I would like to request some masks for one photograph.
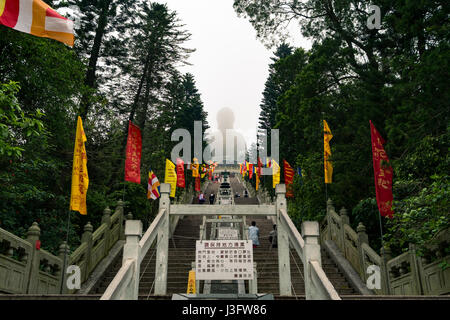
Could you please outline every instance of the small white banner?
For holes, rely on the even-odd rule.
[[[196,280],[253,280],[253,246],[251,240],[203,240],[205,241],[196,240]]]

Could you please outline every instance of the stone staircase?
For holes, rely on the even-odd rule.
[[[153,296],[155,271],[156,254],[154,249],[150,249],[147,255],[141,263],[141,275],[139,293],[139,299],[150,299],[161,298],[170,299],[173,293],[186,293],[187,287],[188,274],[191,269],[191,264],[195,259],[195,243],[199,236],[199,228],[203,219],[199,216],[187,216],[180,220],[172,238],[169,243],[168,277],[167,290],[167,296]],[[272,293],[276,299],[305,299],[305,290],[303,276],[303,266],[296,252],[291,249],[291,272],[293,297],[283,297],[279,295],[278,253],[276,248],[271,248],[268,238],[269,232],[273,229],[272,220],[256,216],[247,216],[246,220],[247,226],[254,220],[260,231],[260,246],[254,250],[254,260],[257,264],[258,278],[258,293]],[[322,249],[322,267],[340,295],[357,295],[356,291],[352,288],[332,260],[327,255]],[[117,260],[95,290],[96,295],[103,293],[121,266],[121,259]],[[244,188],[235,178],[231,178],[231,187],[242,195]],[[257,198],[235,198],[241,205],[250,204],[257,204]],[[210,184],[205,193],[207,195],[217,190],[217,184]],[[246,290],[248,293],[248,282],[246,282]],[[199,287],[203,286],[202,280]]]

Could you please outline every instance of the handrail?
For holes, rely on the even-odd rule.
[[[304,269],[304,276],[306,295],[314,299],[322,299],[341,300],[337,292],[322,269],[320,259],[320,244],[308,242],[308,237],[306,241],[305,241],[297,229],[284,208],[279,209],[279,219],[288,235],[289,241],[296,251],[302,261]],[[319,261],[314,259],[317,259],[313,257],[319,257]],[[319,233],[315,234],[318,238]]]
[[[287,228],[285,229],[287,230],[289,234],[289,238],[294,248],[297,252],[302,261],[302,263],[305,263],[304,258],[303,250],[305,243],[302,237],[295,226],[290,218],[284,209],[280,209],[280,215],[281,221],[285,224]]]
[[[312,275],[314,275],[312,278],[316,288],[320,289],[326,293],[331,300],[341,300],[337,292],[329,280],[324,271],[317,260],[312,260],[308,262],[311,266]]]
[[[141,254],[140,254],[138,263],[140,264],[150,248],[154,240],[156,239],[158,232],[159,227],[163,219],[162,219],[166,211],[166,209],[161,209],[139,242],[139,246],[141,247]]]
[[[134,265],[136,263],[135,259],[126,259],[116,275],[100,299],[100,300],[104,300],[121,299],[121,293],[123,292],[122,288],[127,288],[130,284],[133,275]]]

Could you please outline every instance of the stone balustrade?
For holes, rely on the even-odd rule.
[[[38,245],[41,233],[38,223],[34,222],[27,232],[27,239],[22,239],[7,231],[0,228],[0,293],[31,294],[54,294],[61,293],[61,281],[65,282],[67,275],[63,274],[64,259],[69,251],[68,245],[64,242],[60,245],[58,257],[43,249]],[[123,202],[119,201],[112,217],[110,208],[105,208],[100,227],[95,232],[89,221],[85,226],[80,246],[74,250],[72,254],[68,256],[66,266],[75,265],[79,267],[81,272],[81,284],[85,281],[100,261],[106,256],[113,245],[120,239],[124,239],[124,225]],[[77,290],[69,290],[63,285],[63,293],[73,293]]]
[[[331,199],[327,201],[327,214],[321,225],[321,241],[330,240],[334,241],[344,256],[360,276],[365,284],[372,272],[368,273],[369,266],[379,266],[381,273],[381,289],[373,289],[373,292],[379,295],[437,295],[450,293],[450,268],[446,267],[450,262],[450,256],[445,254],[445,249],[449,244],[449,230],[442,230],[435,240],[437,244],[426,246],[423,251],[427,253],[422,257],[418,257],[415,245],[410,244],[408,251],[396,257],[392,257],[389,248],[382,248],[380,255],[369,246],[369,241],[365,226],[361,222],[357,227],[356,233],[351,227],[346,209],[342,208],[337,215]]]

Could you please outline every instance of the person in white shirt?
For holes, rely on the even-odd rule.
[[[248,237],[249,235],[249,240],[252,240],[253,244],[253,248],[255,248],[260,245],[259,240],[259,229],[260,228],[256,227],[256,222],[252,220],[251,225],[249,228],[249,232]]]

